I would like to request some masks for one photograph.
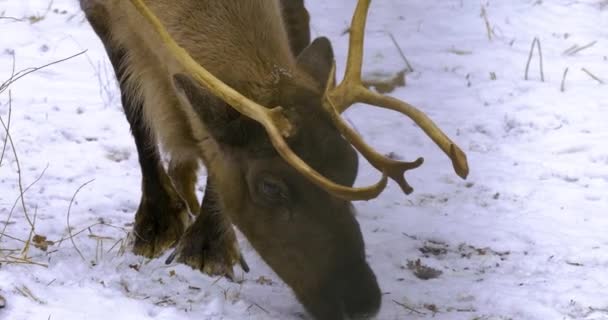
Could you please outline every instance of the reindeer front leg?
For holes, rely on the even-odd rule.
[[[135,215],[135,221],[133,233],[134,239],[133,249],[134,253],[150,257],[154,257],[159,255],[177,242],[183,233],[190,221],[187,204],[176,190],[161,162],[156,141],[147,126],[141,112],[143,102],[128,90],[134,87],[129,85],[124,73],[127,54],[127,50],[113,42],[111,38],[112,30],[111,17],[103,1],[81,0],[81,6],[90,24],[103,43],[120,85],[122,104],[133,135],[138,154],[142,177],[142,194],[139,206]],[[196,168],[192,172],[188,175],[194,175]]]
[[[188,228],[178,244],[175,250],[166,261],[167,265],[177,258],[177,261],[210,275],[222,275],[230,279],[234,278],[233,266],[238,263],[247,273],[249,269],[241,253],[231,221],[221,209],[210,178],[208,179],[199,214],[193,224]]]

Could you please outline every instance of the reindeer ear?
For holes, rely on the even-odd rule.
[[[329,40],[325,37],[318,37],[310,45],[303,50],[297,58],[297,64],[299,68],[313,77],[321,86],[324,89],[327,83],[331,68],[334,60],[334,56],[332,46]]]
[[[253,121],[242,116],[221,99],[210,93],[189,76],[180,73],[173,76],[173,82],[181,103],[180,104],[187,116],[195,135],[199,132],[208,132],[216,141],[220,143],[234,146],[243,145],[248,141],[248,136],[244,134],[245,130],[244,126],[251,126]]]

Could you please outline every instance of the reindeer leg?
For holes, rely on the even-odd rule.
[[[282,13],[288,34],[290,45],[292,52],[295,56],[299,55],[305,47],[306,48],[310,43],[310,30],[309,25],[310,17],[304,5],[304,0],[281,0]]]
[[[190,221],[188,210],[188,206],[175,189],[161,162],[155,138],[151,135],[141,114],[142,102],[136,99],[128,91],[123,68],[121,68],[126,56],[126,50],[111,42],[110,36],[111,32],[109,15],[105,7],[99,1],[81,0],[81,6],[94,30],[104,44],[120,85],[122,104],[134,138],[142,174],[142,195],[140,204],[135,216],[134,235],[134,253],[150,257],[157,256],[178,241]]]
[[[168,169],[168,173],[175,186],[177,191],[180,195],[187,203],[191,213],[197,215],[200,211],[200,206],[195,192],[197,180],[197,173],[199,166],[198,159],[179,160],[171,159]]]
[[[212,182],[211,178],[208,178],[205,192],[202,202],[200,212],[195,221],[187,230],[174,251],[168,258],[166,262],[167,264],[171,263],[174,259],[191,267],[210,275],[222,275],[232,279],[234,275],[233,266],[239,262],[244,271],[248,272],[249,268],[246,263],[241,253],[231,221],[221,209]]]

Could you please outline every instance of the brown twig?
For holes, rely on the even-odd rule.
[[[25,76],[32,73],[37,71],[59,63],[69,60],[85,53],[88,50],[83,50],[83,51],[68,57],[54,61],[44,65],[37,67],[27,68],[15,73],[7,80],[0,85],[0,93],[4,92],[9,86]]]
[[[5,135],[2,148],[2,151],[0,155],[0,165],[1,167],[5,154],[5,153],[7,146],[11,122],[12,116],[12,104],[10,101],[10,95],[9,98],[9,106],[7,119],[7,123],[5,131]],[[4,122],[1,116],[0,117],[0,122],[4,123]]]
[[[567,74],[568,74],[569,68],[567,67],[564,71],[561,83],[561,87],[560,88],[561,92],[564,92],[565,90],[565,82]]]
[[[426,313],[419,311],[411,307],[410,307],[403,303],[401,303],[395,300],[392,300],[394,303],[408,310],[421,315],[426,315]]]
[[[5,142],[3,146],[2,154],[0,159],[3,159],[7,142],[10,143],[17,167],[19,192],[19,196],[17,201],[21,200],[21,205],[22,205],[25,217],[29,224],[31,229],[30,233],[34,233],[34,223],[30,218],[26,208],[24,194],[33,184],[33,183],[27,188],[24,189],[23,186],[21,166],[16,148],[10,132],[10,123],[12,108],[12,94],[9,89],[9,118],[7,124],[0,116],[0,121],[6,133]],[[57,60],[39,67],[25,69],[16,73],[15,72],[15,60],[13,55],[13,64],[11,77],[0,85],[0,93],[4,92],[10,85],[27,75],[50,66],[73,58],[87,51],[86,50],[79,53],[63,59]],[[15,204],[9,214],[9,218],[3,229],[2,233],[0,233],[0,241],[4,234],[9,221],[15,207]],[[29,246],[29,238],[23,252],[26,253]],[[35,183],[40,179],[42,175],[33,182]]]
[[[33,235],[34,236],[37,217],[38,207],[36,206],[34,210],[33,224],[30,228],[30,232],[27,238],[27,240],[24,247],[21,252],[22,258],[27,259],[28,254],[32,239]]]
[[[404,53],[401,47],[398,43],[395,38],[391,32],[387,32],[393,43],[396,47],[402,59],[406,65],[407,67],[408,72],[414,72],[414,70]]]
[[[7,126],[0,117],[0,122],[4,128],[6,134],[15,158],[15,162],[17,167],[18,179],[18,184],[20,195],[21,202],[25,217],[29,224],[32,229],[34,226],[32,221],[28,215],[24,197],[24,191],[21,171],[21,167],[17,151],[14,142],[10,133]],[[9,89],[9,108],[11,108],[12,100],[12,95]]]
[[[122,231],[126,234],[130,233],[124,228],[117,226],[112,225],[104,222],[98,222],[83,228],[77,232],[75,233],[69,234],[69,236],[60,238],[59,240],[53,242],[57,243],[57,247],[60,247],[63,242],[64,241],[77,236],[93,227],[98,226],[98,225],[111,227],[118,230]]]
[[[591,78],[595,80],[600,84],[604,84],[604,81],[599,78],[590,72],[590,71],[583,67],[581,70],[591,77]]]
[[[448,49],[447,52],[452,53],[458,55],[469,55],[473,54],[473,51],[468,50],[464,50],[455,48],[451,47],[453,48]]]
[[[11,236],[8,234],[1,234],[5,237],[25,244],[26,242],[26,240],[23,240],[13,236]],[[19,251],[22,249],[10,249],[0,248],[0,251],[4,250],[9,251]]]
[[[45,12],[42,14],[38,14],[30,16],[27,19],[30,23],[31,24],[37,23],[45,19],[46,17],[49,13],[51,11],[54,0],[51,0],[48,5]]]
[[[47,303],[43,301],[36,297],[29,288],[24,285],[20,287],[15,287],[15,289],[25,297],[31,298],[34,301],[42,305],[46,304]]]
[[[98,62],[96,65],[87,54],[85,56],[89,64],[92,68],[98,80],[98,85],[100,98],[103,99],[104,107],[108,107],[114,102],[115,96],[112,89],[116,86],[113,75],[108,73],[108,68],[106,67],[106,63]],[[103,69],[103,74],[101,73]]]
[[[247,309],[248,310],[252,307],[254,306],[265,312],[266,314],[270,314],[269,311],[258,304],[256,303],[254,303],[250,305]]]
[[[67,213],[67,222],[68,234],[70,235],[70,239],[72,244],[74,248],[83,260],[83,261],[87,261],[86,260],[84,256],[77,246],[74,240],[73,236],[71,232],[70,219],[71,208],[76,196],[81,189],[87,185],[94,181],[94,179],[93,179],[84,183],[76,190],[71,199],[69,205]]]
[[[487,16],[487,12],[486,11],[485,6],[482,5],[481,10],[481,16],[484,20],[485,25],[487,33],[488,39],[490,41],[492,41],[492,32],[489,20]]]
[[[540,69],[541,81],[544,82],[544,73],[543,62],[543,58],[540,41],[538,37],[535,37],[532,42],[531,48],[530,51],[525,70],[525,80],[528,80],[528,75],[529,69],[533,54],[535,43],[539,53],[540,65]]]
[[[48,268],[48,265],[43,263],[35,262],[28,258],[17,257],[15,256],[10,255],[5,258],[7,259],[0,260],[0,263],[11,264],[26,264],[39,266],[43,267]]]
[[[9,16],[0,16],[0,20],[8,20],[20,22],[24,21],[25,20],[21,18],[17,18]]]
[[[9,237],[9,236],[5,234],[8,224],[19,201],[26,192],[42,178],[49,166],[48,163],[45,168],[37,178],[29,185],[28,185],[15,201],[12,206],[7,219],[7,223],[5,225],[1,233],[0,234],[0,240],[1,240],[3,236]],[[19,240],[25,243],[27,241],[23,240]]]
[[[576,44],[569,48],[564,51],[563,54],[566,55],[571,56],[576,54],[583,50],[584,50],[593,46],[597,43],[597,41],[593,41],[589,43],[580,47],[577,45]]]
[[[10,95],[9,97],[9,106],[7,124],[6,135],[5,135],[1,154],[0,155],[0,167],[1,167],[4,157],[7,145],[8,135],[8,133],[10,130],[12,111],[12,104],[10,100]],[[12,62],[11,77],[9,78],[13,78],[15,74],[16,61],[14,53],[10,56],[12,56]],[[0,120],[1,122],[2,118],[0,115]]]
[[[120,239],[119,239],[105,252],[108,253],[109,253],[120,243],[122,247],[122,242],[125,240],[122,238]]]

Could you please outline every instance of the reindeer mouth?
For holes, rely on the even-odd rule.
[[[315,319],[320,320],[356,320],[368,319],[377,313],[381,304],[381,292],[374,273],[365,260],[355,264],[349,264],[342,269],[333,279],[317,292],[312,299],[301,299],[305,306]]]

